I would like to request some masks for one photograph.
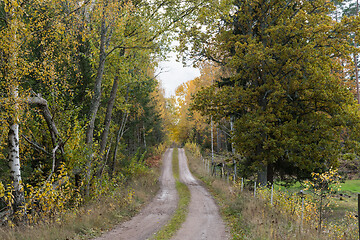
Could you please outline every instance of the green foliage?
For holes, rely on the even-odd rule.
[[[123,171],[125,175],[126,176],[130,178],[136,178],[142,175],[146,175],[150,171],[149,167],[146,166],[144,161],[147,153],[146,151],[141,154],[140,155],[141,149],[139,147],[136,153],[131,159],[129,163],[123,170]]]
[[[339,191],[339,186],[341,177],[338,172],[337,170],[331,169],[330,170],[321,174],[319,173],[311,173],[312,177],[310,180],[306,180],[304,183],[306,187],[306,190],[308,190],[318,197],[323,198],[324,198],[333,194]]]
[[[322,230],[323,216],[325,212],[329,207],[331,202],[331,197],[339,191],[340,178],[341,178],[337,170],[330,169],[330,170],[321,174],[319,173],[311,173],[312,177],[310,180],[306,180],[303,185],[307,186],[305,190],[308,190],[314,195],[318,210],[319,214],[319,231],[321,232]]]
[[[310,178],[312,172],[322,172],[339,165],[338,158],[344,152],[351,152],[358,148],[356,129],[359,125],[359,111],[352,95],[343,83],[347,77],[339,77],[336,73],[345,71],[340,62],[351,62],[350,54],[359,51],[350,44],[351,38],[348,33],[358,31],[356,25],[358,18],[344,18],[339,22],[334,21],[328,14],[335,8],[332,3],[326,0],[316,1],[236,1],[211,16],[216,18],[211,22],[201,22],[207,25],[209,29],[219,28],[218,34],[208,35],[213,45],[200,41],[198,45],[194,45],[193,54],[199,54],[224,66],[221,79],[215,84],[198,92],[194,98],[192,109],[199,111],[204,115],[212,116],[215,121],[225,117],[235,117],[234,145],[237,151],[245,158],[242,175],[250,175],[267,169],[268,180],[271,181],[276,174],[286,180]],[[191,37],[185,38],[193,42],[192,37],[197,40],[195,36],[188,32]]]
[[[45,2],[33,0],[23,3],[16,0],[0,3],[0,54],[2,60],[0,64],[0,99],[1,103],[0,120],[0,160],[0,181],[7,187],[12,184],[10,178],[11,171],[6,160],[9,154],[9,144],[7,138],[10,122],[16,122],[20,125],[19,141],[22,178],[26,193],[33,198],[39,198],[42,193],[46,192],[59,202],[67,202],[62,209],[56,209],[53,205],[42,202],[36,212],[33,222],[48,218],[47,211],[52,208],[54,215],[78,206],[76,202],[68,199],[69,193],[64,189],[55,189],[52,193],[51,187],[58,180],[53,177],[58,176],[61,164],[66,171],[67,184],[71,185],[85,200],[96,199],[115,191],[131,178],[150,174],[150,170],[144,165],[146,150],[164,141],[163,117],[158,103],[163,93],[154,74],[157,63],[168,48],[170,27],[175,24],[171,19],[178,21],[185,17],[184,13],[192,4],[181,5],[181,14],[175,6],[181,3],[177,1],[162,3],[166,12],[158,11],[160,3],[155,2],[142,4],[130,1],[101,1],[94,5],[87,2],[50,0]],[[97,93],[94,90],[98,73],[102,76],[100,91],[101,98],[95,118],[94,138],[89,144],[86,139],[89,124],[91,103]],[[125,159],[131,159],[139,147],[145,152],[121,171],[119,166],[124,165]],[[116,77],[119,81],[119,86],[115,94],[110,95]],[[115,102],[112,110],[108,112],[108,104],[113,96]],[[105,59],[100,48],[104,41],[100,38],[105,36]],[[107,123],[109,137],[102,142]],[[30,102],[35,97],[41,98],[42,104]],[[5,208],[7,203],[1,199],[0,209]],[[101,32],[103,23],[106,27],[106,33]],[[164,152],[164,147],[160,146],[157,152]],[[52,177],[46,185],[46,180],[51,173]],[[14,89],[18,90],[18,94],[12,94]],[[99,63],[105,63],[102,69]],[[101,144],[105,150],[100,150]]]
[[[107,174],[105,174],[100,178],[95,178],[93,181],[92,186],[92,190],[90,196],[93,199],[99,199],[102,197],[107,196],[116,195],[118,191],[124,187],[125,177],[125,176],[121,174],[117,174],[115,177],[111,177]]]
[[[149,169],[143,162],[139,162],[132,160],[128,167],[124,169],[125,174],[130,177],[134,177],[139,176],[148,172],[149,170]]]
[[[6,220],[9,226],[14,226],[13,222],[21,220],[22,221],[26,221],[30,226],[42,222],[52,223],[60,221],[61,216],[75,208],[77,208],[84,201],[78,189],[71,182],[66,168],[62,166],[57,174],[52,175],[49,179],[38,183],[34,186],[27,184],[25,191],[25,203],[22,209],[21,209],[12,216],[6,218]],[[1,192],[0,197],[2,201],[6,203],[7,208],[11,209],[14,202],[13,190],[10,183],[5,190],[1,183],[2,188],[0,190]]]
[[[199,146],[195,143],[186,142],[184,148],[189,151],[196,157],[201,157],[201,154]]]
[[[167,147],[165,143],[161,143],[153,147],[153,152],[152,150],[153,155],[158,156],[162,156],[164,152],[165,152]]]
[[[345,237],[353,238],[357,233],[355,217],[352,212],[348,211],[345,216],[335,220],[324,220],[321,212],[323,209],[319,208],[321,202],[318,195],[313,195],[309,194],[301,195],[297,193],[288,192],[287,189],[278,189],[274,191],[273,200],[273,205],[270,205],[271,193],[271,188],[260,188],[257,196],[264,200],[263,210],[268,218],[273,222],[277,222],[282,218],[289,222],[290,228],[296,230],[298,228],[302,231],[302,235],[308,235],[307,239],[341,239]],[[332,182],[330,175],[336,176],[335,171],[328,172],[320,175],[315,179],[314,185],[318,186],[317,193],[321,192],[320,187],[324,182]],[[286,229],[276,230],[274,226],[269,226],[270,234],[274,236],[279,235],[284,235],[287,233],[280,233]],[[300,223],[302,215],[303,217],[302,229],[300,229]],[[302,211],[302,198],[304,198],[304,211]],[[301,234],[300,236],[294,237],[294,239],[301,239]],[[319,225],[319,221],[323,221],[323,225]],[[236,187],[240,190],[240,185]],[[336,181],[335,176],[332,180]],[[323,194],[326,192],[323,189]],[[313,174],[315,177],[316,173]],[[323,203],[325,205],[324,200]]]
[[[159,175],[157,173],[152,175],[142,176],[129,182],[129,186],[118,187],[114,192],[106,194],[85,204],[76,209],[68,211],[58,218],[56,223],[43,222],[39,222],[35,225],[29,226],[23,225],[12,229],[4,227],[0,229],[0,235],[2,240],[26,240],[30,239],[37,240],[48,239],[46,240],[69,239],[85,239],[97,237],[105,231],[113,228],[118,224],[128,220],[138,212],[157,192],[159,188],[157,182]]]
[[[318,222],[319,217],[319,213],[317,208],[316,203],[311,195],[300,195],[297,193],[293,193],[289,192],[285,189],[280,188],[274,191],[273,198],[273,205],[270,205],[271,193],[271,189],[266,187],[260,187],[257,192],[259,197],[265,200],[265,204],[269,207],[274,209],[284,215],[291,220],[291,224],[299,224],[297,225],[300,229],[300,221],[303,213],[303,228],[313,228]],[[302,205],[302,198],[304,198],[304,211]],[[240,184],[238,184],[236,188],[240,189]],[[296,222],[299,221],[299,223]]]

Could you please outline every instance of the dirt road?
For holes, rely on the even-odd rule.
[[[160,179],[161,189],[152,202],[143,209],[140,213],[130,220],[120,225],[113,230],[96,239],[97,240],[141,240],[150,238],[155,233],[171,218],[177,206],[178,200],[178,195],[175,186],[175,182],[172,170],[172,156],[173,150],[169,148],[164,155],[162,174]]]
[[[170,149],[164,154],[162,175],[160,179],[161,189],[152,202],[137,215],[129,221],[122,224],[113,230],[96,239],[97,240],[119,240],[123,239],[130,240],[143,240],[151,238],[151,236],[163,227],[172,216],[178,204],[178,195],[175,186],[175,182],[172,170],[172,156],[173,150]],[[188,216],[175,236],[172,240],[200,240],[204,239],[211,240],[224,240],[229,239],[228,235],[225,229],[225,225],[220,216],[218,208],[214,200],[207,190],[193,177],[189,170],[185,153],[183,149],[179,149],[179,158],[180,180],[188,186],[191,194],[191,198],[189,206]]]
[[[173,239],[176,240],[199,240],[203,239],[212,240],[222,240],[229,239],[228,233],[226,231],[225,225],[219,213],[219,209],[214,200],[207,190],[194,178],[189,170],[185,153],[183,149],[179,149],[179,158],[180,180],[188,186],[191,194],[191,202],[190,200],[188,215],[185,221]]]

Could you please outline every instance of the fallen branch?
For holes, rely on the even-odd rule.
[[[40,94],[37,94],[33,92],[33,97],[29,97],[26,102],[30,105],[38,107],[40,109],[43,116],[47,124],[51,137],[53,145],[53,150],[52,154],[53,156],[53,160],[55,159],[55,164],[54,169],[55,169],[60,166],[60,164],[61,160],[56,161],[56,157],[54,158],[54,154],[56,155],[56,151],[59,149],[62,155],[64,154],[64,142],[61,138],[58,130],[55,123],[52,115],[49,108],[48,103],[44,98],[42,98]],[[51,155],[51,152],[47,154]]]

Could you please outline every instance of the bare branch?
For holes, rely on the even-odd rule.
[[[52,168],[51,172],[48,177],[47,180],[48,181],[50,180],[55,170],[56,160],[56,152],[60,145],[57,145],[52,151],[52,155],[53,159]]]
[[[26,140],[26,141],[32,145],[33,145],[34,149],[35,149],[40,152],[42,152],[48,155],[50,155],[52,154],[48,152],[48,150],[47,152],[45,148],[41,147],[39,143],[36,142],[31,140],[28,138],[23,134],[20,135]]]

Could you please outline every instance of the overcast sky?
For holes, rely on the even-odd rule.
[[[170,97],[170,96],[175,94],[175,89],[181,84],[188,81],[200,76],[200,70],[192,67],[183,67],[183,64],[180,62],[176,62],[176,53],[173,52],[168,55],[169,56],[168,61],[162,62],[159,64],[159,68],[157,72],[161,72],[157,78],[161,81],[162,86],[165,90],[166,97]]]

